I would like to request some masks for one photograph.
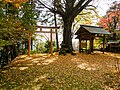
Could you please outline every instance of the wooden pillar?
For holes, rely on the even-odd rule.
[[[105,35],[104,33],[103,40],[103,54],[104,54],[105,42]]]
[[[109,44],[110,48],[109,46],[110,51],[112,51],[112,43]]]
[[[93,46],[94,36],[93,38],[91,34],[90,39],[90,48],[89,53],[93,52]]]
[[[91,53],[92,41],[91,35],[90,37],[90,43],[89,47],[90,47],[89,53]]]
[[[87,39],[86,41],[86,54],[87,52]]]
[[[53,47],[52,36],[52,28],[50,31],[50,50],[52,56],[53,54]]]
[[[30,52],[31,40],[31,36],[29,32],[28,37],[28,56],[30,56]]]
[[[80,34],[79,43],[79,51],[81,54],[81,36]]]
[[[94,43],[92,42],[94,42],[94,38],[92,36],[91,41],[91,52],[93,52]]]

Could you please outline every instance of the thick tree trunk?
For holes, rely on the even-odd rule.
[[[64,19],[63,20],[64,24],[63,37],[63,42],[65,45],[66,50],[67,48],[67,53],[72,53],[73,48],[72,45],[72,39],[71,35],[72,35],[71,31],[72,23],[74,19],[66,18]]]
[[[8,55],[8,51],[9,53],[8,46],[6,46],[4,47],[3,58],[4,62],[3,63],[4,67],[6,65],[8,65],[8,60],[9,62]]]
[[[14,44],[10,46],[10,54],[11,60],[12,60],[18,56],[18,53],[17,46]]]
[[[57,29],[55,30],[56,34],[56,40],[57,52],[59,49],[59,45],[58,38],[58,34]],[[56,13],[54,13],[54,17],[55,27],[57,27],[57,22],[56,17]]]

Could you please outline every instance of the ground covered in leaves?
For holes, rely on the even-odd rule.
[[[60,56],[56,54],[52,56],[51,56],[47,54],[37,54],[31,55],[29,58],[27,55],[23,55],[19,56],[14,60],[11,63],[8,67],[1,69],[0,70],[0,90],[120,90],[120,74],[118,73],[119,69],[118,65],[119,67],[120,54],[108,53],[107,53],[104,54],[96,52],[98,53],[90,54],[78,54],[74,56],[67,54],[66,56],[60,55]]]

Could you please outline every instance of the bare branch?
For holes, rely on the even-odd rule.
[[[57,8],[53,7],[52,7],[46,4],[39,0],[37,0],[40,4],[49,10],[54,13],[61,14],[59,15],[64,16],[64,12],[62,8],[62,5],[58,4],[60,5],[55,7]]]
[[[40,4],[51,11],[53,11],[54,8],[51,7],[44,4],[42,1],[38,0],[37,0]]]
[[[84,8],[88,6],[88,4],[93,0],[87,0],[86,2],[83,0],[81,0],[74,8],[73,13],[72,11],[73,16],[72,14],[73,18],[77,16]],[[84,4],[84,2],[85,2],[85,3]]]

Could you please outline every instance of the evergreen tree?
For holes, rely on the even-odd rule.
[[[1,62],[5,62],[8,63],[8,60],[9,58],[14,59],[17,55],[19,51],[20,44],[22,44],[26,39],[29,33],[32,35],[35,29],[36,24],[36,20],[37,16],[35,9],[35,5],[34,2],[30,1],[32,2],[17,2],[6,0],[4,1],[0,1],[0,52],[2,52],[0,56],[0,60]],[[17,5],[18,4],[20,5]]]

